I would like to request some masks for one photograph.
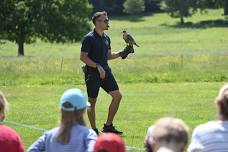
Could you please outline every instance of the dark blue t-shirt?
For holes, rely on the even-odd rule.
[[[88,57],[95,62],[98,63],[104,67],[104,66],[108,66],[108,61],[107,63],[108,57],[108,50],[112,49],[111,48],[110,43],[111,43],[110,38],[104,33],[101,37],[95,30],[95,29],[91,31],[84,37],[82,44],[81,50],[82,52],[86,52],[88,53]]]

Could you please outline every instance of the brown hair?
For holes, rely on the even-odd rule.
[[[220,90],[219,95],[217,96],[215,101],[218,103],[219,103],[220,107],[218,108],[220,108],[219,113],[224,116],[228,117],[228,84],[225,84]]]
[[[60,123],[59,130],[56,136],[56,140],[61,143],[64,144],[70,143],[69,142],[70,140],[72,127],[76,124],[79,124],[85,126],[85,122],[83,116],[85,109],[76,110],[72,112],[70,111],[65,111],[61,109],[61,118]],[[72,103],[66,102],[61,106],[67,107],[65,108],[73,107]]]
[[[107,12],[105,11],[101,11],[103,12],[95,12],[92,18],[92,21],[95,26],[95,23],[96,19],[103,15],[107,16]]]
[[[0,120],[1,122],[4,118],[5,117],[8,106],[8,103],[3,93],[3,92],[0,91],[0,113],[3,114],[3,118],[0,118]]]

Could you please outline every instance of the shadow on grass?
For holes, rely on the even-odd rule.
[[[184,24],[183,25],[179,23],[175,25],[172,25],[162,24],[162,26],[168,26],[176,28],[205,28],[220,27],[227,27],[228,29],[228,20],[216,19],[218,20],[209,20],[201,21],[197,23],[187,22]]]

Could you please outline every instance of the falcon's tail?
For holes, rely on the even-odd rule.
[[[139,46],[139,45],[135,43],[133,44],[136,45],[138,48]]]

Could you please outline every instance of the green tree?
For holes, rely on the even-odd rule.
[[[163,7],[165,11],[169,13],[171,17],[178,18],[180,18],[180,23],[183,24],[184,24],[184,17],[189,17],[191,16],[196,12],[197,8],[197,0],[163,0],[164,4],[163,2]]]
[[[93,6],[93,12],[99,11],[103,11],[104,10],[108,12],[108,14],[112,14],[110,15],[114,14],[116,15],[123,14],[123,4],[125,0],[89,0],[89,1]]]
[[[123,4],[127,1],[125,0],[89,0],[89,1],[93,6],[93,12],[100,11],[104,10],[108,12],[108,14],[115,15],[119,15],[124,13],[124,8]],[[160,6],[160,0],[144,0],[145,10],[143,11],[148,12],[156,12],[161,11]],[[133,9],[135,9],[134,7]]]
[[[203,4],[205,4],[207,8],[216,8],[217,7],[216,4],[215,0],[205,0],[205,3]]]
[[[24,55],[24,43],[29,43],[34,42],[37,37],[39,37],[44,40],[52,42],[74,42],[80,40],[83,34],[90,28],[88,22],[88,15],[90,12],[90,7],[87,0],[0,0],[0,34],[1,34],[0,38],[16,42],[18,45],[18,55]]]
[[[161,11],[160,4],[160,0],[145,0],[145,12],[157,12]]]
[[[138,14],[144,11],[145,9],[145,1],[143,0],[126,0],[124,4],[124,12],[125,12],[129,14]]]
[[[228,15],[228,0],[215,0],[216,5],[219,7],[224,9],[224,15]]]
[[[199,8],[201,10],[205,10],[207,8],[223,8],[224,10],[223,16],[224,15],[228,15],[228,0],[195,0],[196,3],[195,3],[198,9]]]

